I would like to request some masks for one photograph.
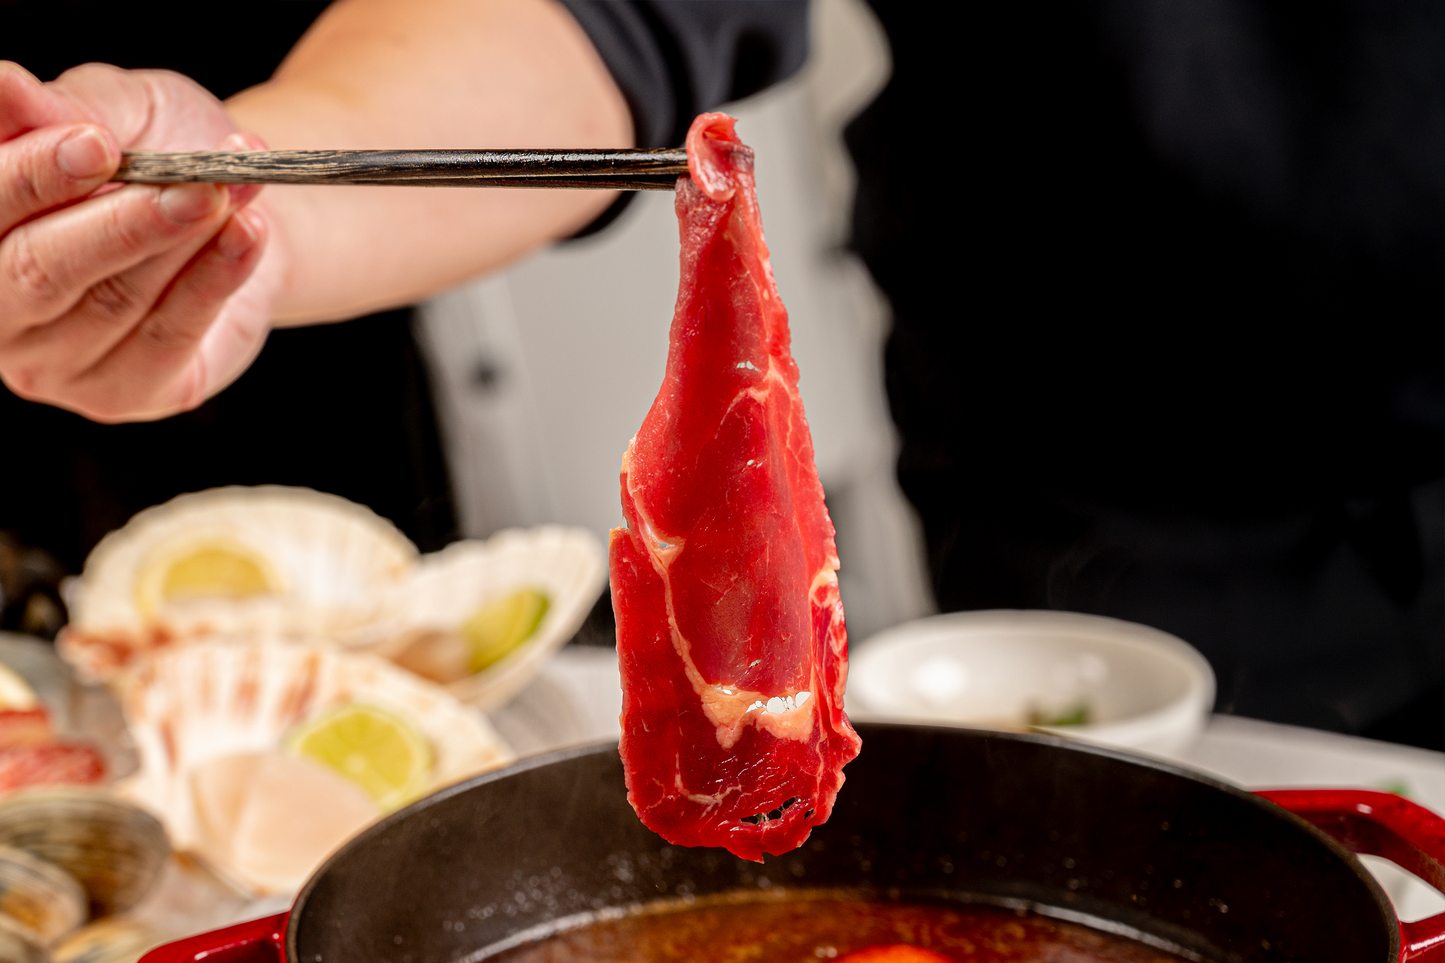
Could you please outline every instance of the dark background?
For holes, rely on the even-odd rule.
[[[1220,711],[1445,748],[1445,291],[1445,8],[1436,3],[1266,0],[1062,0],[948,8],[872,2],[894,48],[894,77],[845,134],[860,173],[853,242],[895,309],[886,356],[888,397],[903,441],[898,478],[923,519],[933,585],[940,609],[1057,608],[1117,616],[1172,631],[1203,651],[1218,674]]]
[[[903,440],[898,479],[924,521],[933,587],[941,608],[1052,607],[1118,616],[1171,630],[1204,651],[1219,677],[1219,710],[1445,749],[1445,296],[1445,9],[1434,3],[1267,0],[1056,0],[1042,4],[956,7],[874,3],[894,50],[894,78],[846,134],[860,176],[853,244],[893,303],[895,323],[885,355],[890,403]],[[73,572],[101,533],[178,492],[228,483],[302,483],[370,504],[428,550],[455,536],[455,519],[425,378],[405,311],[348,324],[274,333],[253,369],[197,411],[156,424],[104,427],[0,393],[6,470],[0,472],[0,527],[52,552]],[[46,78],[83,59],[181,69],[223,96],[265,79],[324,3],[256,3],[244,14],[179,4],[141,18],[89,4],[0,0],[0,53]],[[621,77],[635,111],[673,70],[672,104],[693,96],[708,45],[675,37],[639,59],[664,79]],[[715,18],[725,5],[682,4],[638,19],[655,32],[693,8]],[[645,41],[606,39],[606,17],[583,25],[614,59]],[[769,59],[738,54],[719,90],[737,92],[741,67]],[[583,634],[609,639],[605,598]],[[781,19],[738,48],[764,49]]]
[[[136,511],[183,492],[224,484],[294,483],[333,492],[370,506],[399,525],[424,550],[434,550],[456,537],[456,524],[424,368],[410,330],[410,311],[381,313],[353,323],[272,332],[256,363],[232,386],[192,412],[154,423],[102,426],[51,407],[23,402],[0,387],[0,417],[9,468],[0,474],[0,524],[29,544],[47,547],[70,571],[78,571],[86,554],[104,532],[119,526]],[[245,14],[203,5],[174,5],[143,17],[91,3],[0,1],[0,58],[16,60],[45,81],[76,64],[96,59],[126,67],[165,67],[186,73],[223,98],[266,79],[327,3],[298,1],[258,4]]]
[[[424,551],[436,550],[459,535],[424,364],[411,331],[411,310],[381,313],[344,324],[274,331],[254,364],[229,388],[191,412],[152,423],[103,426],[58,409],[21,400],[0,385],[0,530],[12,533],[0,540],[0,627],[53,634],[63,616],[53,586],[65,571],[78,572],[93,544],[136,512],[181,493],[227,484],[297,484],[343,495],[392,520]],[[327,3],[295,0],[254,4],[243,13],[214,5],[162,4],[141,14],[99,4],[44,0],[0,0],[0,59],[15,60],[45,81],[82,62],[101,61],[129,68],[162,67],[186,73],[223,98],[267,79]]]

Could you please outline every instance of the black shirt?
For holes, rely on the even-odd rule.
[[[1431,2],[1295,4],[1284,0],[1059,0],[1041,5],[872,4],[891,41],[895,71],[883,93],[847,130],[859,177],[853,243],[894,306],[886,363],[890,403],[903,440],[898,477],[923,518],[935,591],[942,608],[1053,607],[1116,615],[1173,630],[1205,651],[1220,677],[1221,709],[1349,731],[1367,731],[1423,704],[1438,730],[1445,628],[1442,472],[1445,468],[1445,359],[1440,352],[1445,252],[1445,12]],[[103,428],[0,396],[0,412],[39,471],[0,479],[0,525],[46,534],[72,567],[107,527],[178,490],[230,482],[306,483],[372,504],[428,548],[446,539],[452,517],[422,370],[400,314],[390,320],[275,334],[251,372],[199,411],[158,425]],[[806,55],[805,7],[799,2],[565,2],[625,92],[642,147],[679,143],[692,115],[788,76]],[[178,65],[223,95],[264,78],[320,4],[255,4],[239,26],[267,39],[174,64],[186,44],[155,40],[153,22],[79,5],[0,1],[0,14],[69,18],[65,30],[24,29],[0,35],[0,54],[53,71],[89,56],[129,65]],[[191,6],[176,29],[237,31],[230,19]],[[64,48],[26,58],[17,44],[63,36]],[[56,541],[53,527],[80,524]]]
[[[57,409],[20,400],[0,385],[0,531],[10,529],[25,543],[49,549],[70,571],[78,571],[91,546],[137,511],[183,492],[228,484],[288,483],[341,494],[391,519],[426,551],[457,538],[456,519],[424,364],[410,330],[411,311],[392,311],[344,324],[274,331],[255,363],[237,382],[192,412],[149,424],[102,426]],[[702,1],[685,3],[568,3],[626,93],[641,146],[680,145],[693,115],[795,73],[806,56],[806,4],[800,0],[748,3]],[[89,0],[0,0],[0,59],[15,60],[45,81],[78,64],[94,60],[131,68],[166,68],[183,72],[223,98],[267,79],[328,3],[317,0],[274,0],[248,5],[244,12],[204,4],[162,5],[142,14]],[[588,230],[601,228],[625,206],[626,196]]]
[[[892,46],[893,77],[846,133],[859,178],[852,241],[894,307],[886,360],[889,401],[903,441],[898,478],[923,519],[935,592],[941,608],[1046,607],[1111,614],[1173,630],[1206,652],[1220,679],[1219,708],[1284,721],[1441,743],[1445,681],[1445,483],[1445,357],[1439,350],[1445,291],[1445,12],[1430,2],[1297,4],[1280,0],[1105,0],[949,6],[871,2]],[[742,47],[678,43],[690,21],[746,14],[769,4],[594,4],[572,3],[641,117],[665,128],[669,110]],[[772,50],[789,50],[786,20],[762,30]]]
[[[887,87],[846,132],[860,174],[853,241],[895,307],[886,360],[889,400],[903,440],[898,477],[923,518],[935,591],[942,608],[1043,607],[1110,614],[1172,630],[1205,651],[1219,676],[1220,709],[1327,728],[1397,735],[1402,712],[1419,739],[1441,743],[1445,658],[1442,544],[1445,454],[1445,133],[1445,8],[1429,2],[1296,4],[1282,0],[1071,0],[953,7],[951,17],[914,4],[873,3],[892,43],[895,71]]]

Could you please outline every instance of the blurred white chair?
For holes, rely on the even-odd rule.
[[[511,269],[438,298],[422,310],[419,332],[432,366],[463,532],[479,537],[503,527],[555,521],[583,525],[603,535],[621,520],[617,477],[622,453],[651,403],[662,377],[678,276],[678,234],[670,193],[643,193],[617,223],[598,236],[545,250]],[[801,388],[842,557],[841,588],[854,638],[931,611],[917,524],[893,477],[896,443],[883,394],[881,349],[887,310],[861,263],[843,250],[853,190],[852,168],[841,142],[841,127],[880,91],[890,71],[886,38],[861,0],[819,0],[812,7],[812,57],[800,77],[729,108],[745,141],[757,149],[757,182],[777,282],[791,317],[794,353],[802,371]]]

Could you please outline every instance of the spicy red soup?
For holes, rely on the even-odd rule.
[[[974,963],[1182,963],[1181,958],[1149,946],[1067,922],[988,906],[880,902],[834,894],[794,893],[783,899],[733,898],[678,908],[648,909],[616,919],[596,922],[509,950],[491,959],[500,963],[644,963],[685,960],[695,963],[817,963],[821,960],[843,963],[851,952],[858,963],[888,963],[892,960],[956,960]],[[902,947],[916,947],[932,952],[911,954]],[[884,947],[899,947],[892,955]]]

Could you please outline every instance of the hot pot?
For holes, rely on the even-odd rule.
[[[1445,962],[1445,915],[1401,925],[1383,891],[1351,852],[1381,854],[1439,888],[1445,888],[1445,820],[1397,796],[1365,791],[1299,790],[1252,794],[1171,765],[1047,736],[865,723],[863,754],[850,766],[832,818],[799,850],[757,865],[718,850],[671,847],[642,826],[628,805],[615,744],[555,752],[441,791],[387,818],[340,849],[306,884],[288,913],[191,938],[153,950],[142,963],[426,963],[477,959],[598,909],[741,889],[858,886],[885,898],[947,894],[1035,910],[1135,936],[1201,960],[1336,963]]]

